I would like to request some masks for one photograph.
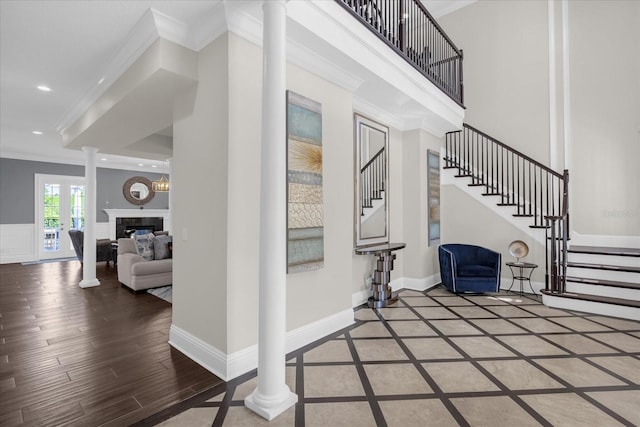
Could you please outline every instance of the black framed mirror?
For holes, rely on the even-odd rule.
[[[152,188],[152,182],[147,178],[139,176],[135,176],[127,180],[123,186],[123,194],[126,200],[135,205],[143,205],[151,201],[155,197],[155,192]]]
[[[355,113],[354,118],[355,126],[356,176],[355,247],[384,243],[388,243],[389,211],[388,206],[389,196],[388,173],[388,142],[389,132],[388,127]]]

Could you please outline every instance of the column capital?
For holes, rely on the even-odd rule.
[[[100,150],[98,148],[91,146],[83,146],[82,149],[84,152],[89,153],[96,153]]]

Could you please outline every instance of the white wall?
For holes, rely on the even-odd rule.
[[[549,127],[548,108],[548,82],[547,1],[512,0],[508,1],[488,0],[476,2],[453,13],[438,19],[448,35],[464,53],[464,100],[466,108],[464,121],[484,131],[495,138],[548,165],[548,131]]]
[[[199,340],[200,348],[222,359],[251,358],[257,341],[259,222],[262,52],[259,47],[232,33],[227,33],[200,52],[200,74],[192,115],[174,125],[174,213],[175,235],[174,284],[174,326],[191,339]],[[291,64],[287,72],[287,88],[321,103],[323,116],[323,158],[325,245],[325,266],[319,270],[287,275],[287,330],[292,331],[351,310],[353,234],[353,115],[351,93]],[[188,108],[192,99],[189,95],[182,99],[182,109]],[[285,155],[286,140],[281,146]]]
[[[571,56],[571,108],[572,138],[571,142],[572,226],[578,233],[594,235],[631,235],[640,236],[640,169],[638,165],[640,158],[640,1],[593,1],[569,1]]]
[[[510,283],[512,277],[511,273],[504,263],[517,260],[508,254],[508,245],[515,240],[523,240],[529,247],[530,253],[523,261],[538,264],[538,268],[534,272],[530,281],[544,283],[545,259],[545,250],[544,246],[518,228],[509,223],[482,204],[470,197],[454,185],[442,185],[441,190],[441,224],[442,230],[441,243],[465,243],[486,247],[502,254],[502,267],[501,276]],[[543,229],[536,231],[544,235]]]
[[[185,110],[193,109],[191,116],[174,122],[173,167],[172,183],[173,201],[172,209],[174,236],[173,325],[178,327],[223,352],[227,352],[227,223],[228,171],[227,164],[229,131],[228,108],[228,50],[227,35],[223,35],[199,53],[199,81],[194,100],[192,93],[185,94],[176,105],[176,116],[182,116]]]
[[[640,192],[636,188],[640,178],[637,160],[640,156],[640,51],[640,1],[569,1],[570,109],[569,119],[571,135],[566,156],[570,171],[570,211],[573,231],[585,235],[640,236]],[[465,102],[467,108],[465,121],[547,165],[554,147],[550,144],[549,127],[550,102],[549,87],[549,42],[547,1],[478,1],[440,19],[443,28],[464,52]],[[557,106],[558,136],[563,134],[563,91],[561,54],[557,52],[558,67]],[[561,49],[562,23],[561,8],[557,4],[554,8],[556,24],[556,40],[551,44]],[[558,172],[562,170],[565,153],[559,152]],[[561,150],[564,142],[560,139],[558,145]]]
[[[403,233],[407,246],[404,252],[405,260],[403,277],[420,280],[431,279],[430,285],[435,280],[439,281],[439,268],[437,246],[428,247],[427,198],[428,189],[427,182],[427,150],[440,151],[441,139],[421,130],[414,130],[404,133],[402,160],[403,186]]]

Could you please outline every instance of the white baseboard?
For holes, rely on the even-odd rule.
[[[520,281],[518,280],[513,281],[513,286],[511,278],[501,277],[500,285],[500,289],[506,291],[510,288],[511,292],[520,292]],[[531,286],[536,294],[540,295],[541,290],[545,289],[545,284],[542,282],[531,281]],[[522,287],[522,292],[527,294],[531,294],[531,289],[528,281],[524,280]]]
[[[213,346],[192,335],[188,332],[174,325],[171,325],[170,332],[169,344],[211,372],[225,381],[229,381],[245,373],[257,368],[258,362],[258,346],[254,345],[230,354],[226,354]],[[330,334],[353,324],[354,316],[352,309],[348,309],[315,322],[310,323],[286,333],[286,353],[290,352],[309,344]]]
[[[366,290],[361,290],[353,294],[352,295],[352,307],[356,307],[361,305],[367,303],[368,299],[368,298],[372,296],[372,291],[368,289],[364,289]]]
[[[393,290],[407,289],[411,290],[420,291],[424,291],[431,288],[435,286],[441,282],[440,274],[439,273],[420,279],[404,277],[392,280],[390,284]]]
[[[308,324],[288,332],[286,336],[286,351],[290,352],[309,344],[330,334],[339,330],[347,327],[355,323],[354,317],[354,313],[352,309],[347,309],[317,321]]]
[[[392,280],[390,284],[393,291],[397,291],[403,289],[407,289],[419,291],[423,291],[432,288],[441,282],[439,273],[431,276],[420,279],[404,277]],[[372,290],[360,290],[352,295],[352,307],[356,307],[368,302],[368,298],[372,295]]]
[[[172,324],[170,328],[169,337],[169,344],[217,376],[226,381],[228,380],[227,371],[227,355],[213,346],[194,336],[176,325]]]

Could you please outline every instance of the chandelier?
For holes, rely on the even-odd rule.
[[[152,181],[152,190],[156,192],[169,192],[170,188],[170,183],[164,173],[162,173],[162,177],[158,180]]]

